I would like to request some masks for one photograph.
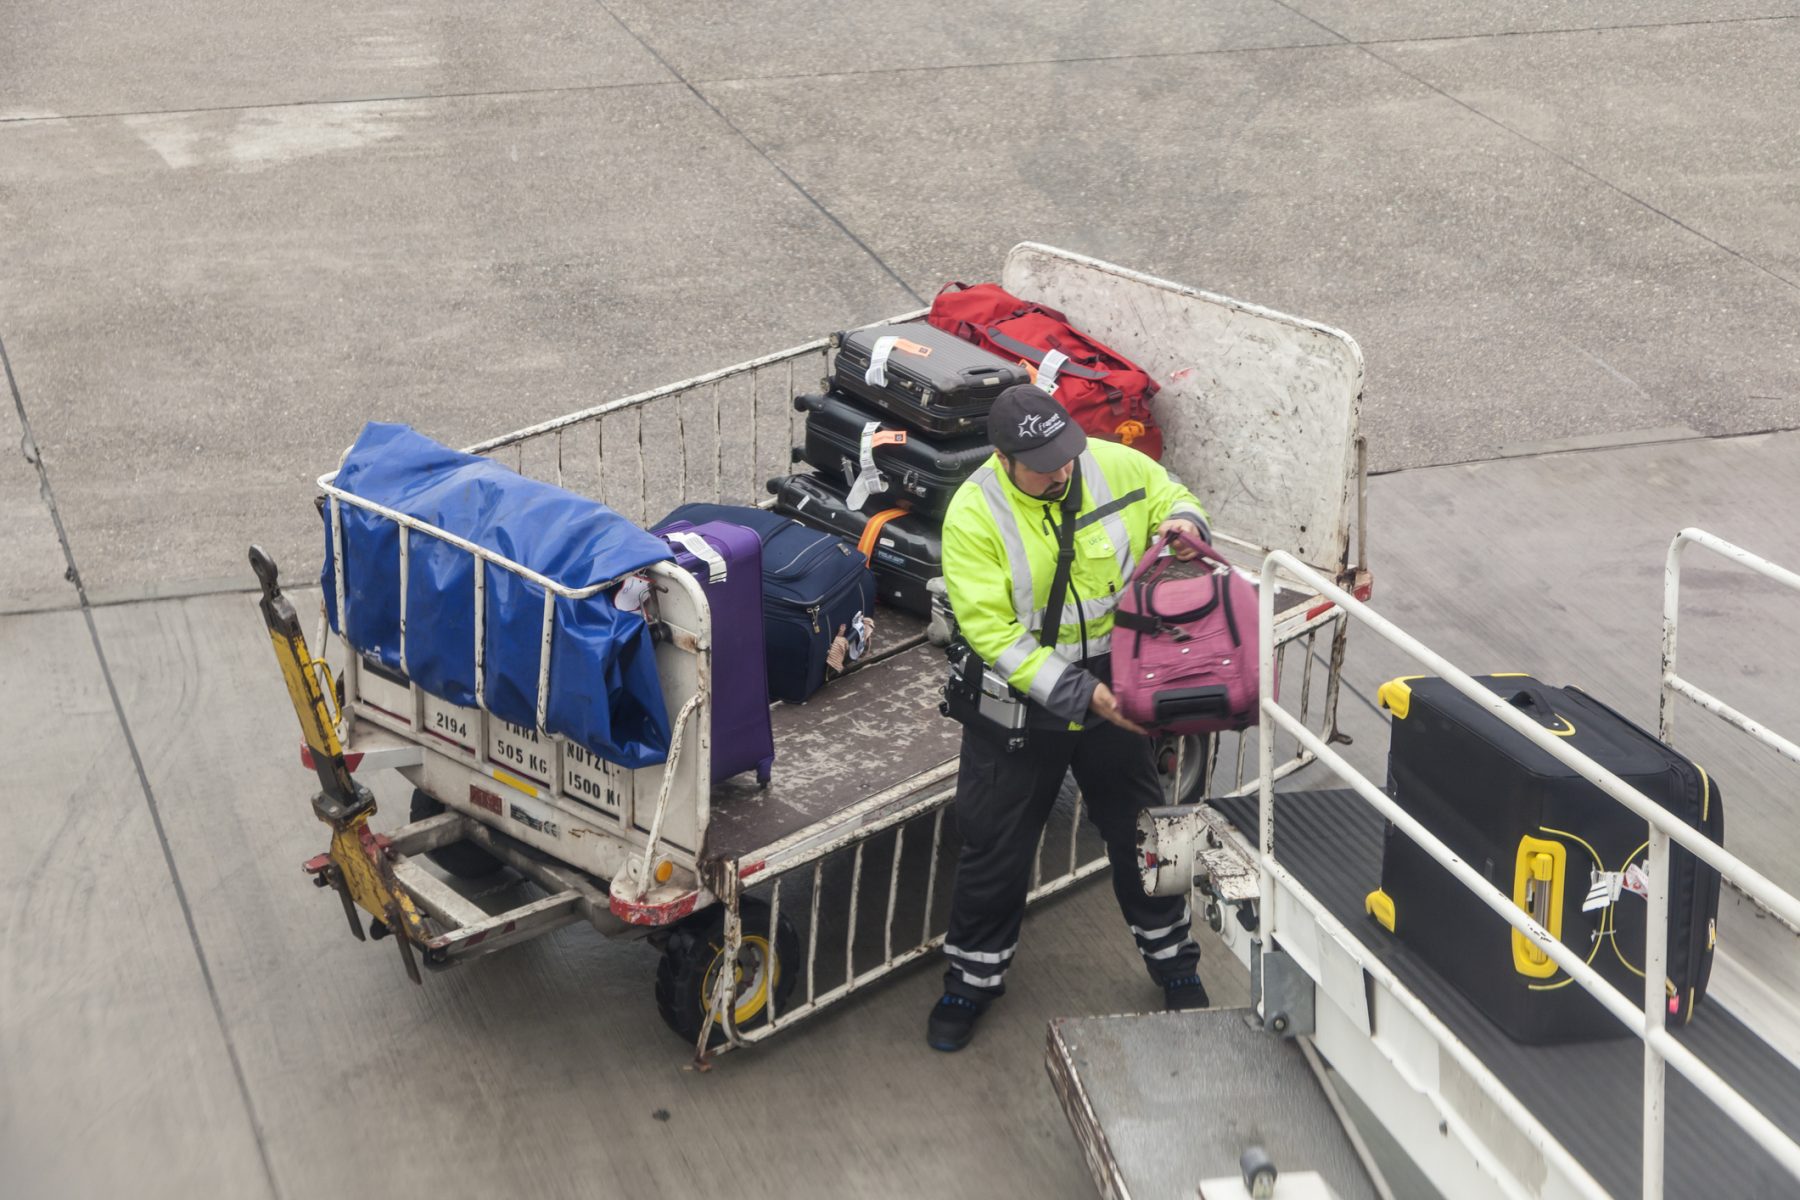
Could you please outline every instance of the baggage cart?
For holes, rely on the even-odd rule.
[[[354,935],[391,936],[414,979],[582,920],[609,936],[645,938],[661,951],[654,992],[666,1023],[707,1053],[763,1040],[933,951],[942,941],[957,843],[952,798],[960,730],[937,713],[946,660],[922,620],[880,609],[874,651],[803,705],[776,704],[774,781],[710,779],[711,617],[696,581],[667,562],[650,568],[660,677],[675,733],[667,763],[631,772],[545,731],[548,665],[539,676],[537,727],[510,725],[480,707],[458,708],[338,647],[327,657],[323,617],[309,647],[270,561],[261,559],[265,615],[306,737],[303,757],[321,781],[314,812],[332,829],[331,849],[306,864],[318,885],[338,892]],[[1163,461],[1201,497],[1213,519],[1217,544],[1247,568],[1281,548],[1354,595],[1366,597],[1360,350],[1340,331],[1050,247],[1024,242],[1007,254],[1000,281],[1011,292],[1054,306],[1163,381],[1155,412],[1169,439]],[[822,339],[679,383],[595,406],[469,446],[523,473],[595,498],[644,526],[683,502],[766,503],[765,480],[784,473],[805,429],[793,398],[823,389],[836,353],[835,339]],[[1277,667],[1309,730],[1331,742],[1347,628],[1341,608],[1311,587],[1284,581],[1275,595]],[[1108,859],[1071,789],[1040,840],[1030,899],[1048,897],[1105,868]],[[1171,801],[1247,791],[1246,738],[1227,735],[1209,759],[1198,739],[1169,739],[1157,749]],[[352,504],[408,528],[401,545],[432,537],[543,587],[547,646],[558,596],[581,597],[496,553],[342,491],[329,472],[318,479],[328,526],[341,545],[343,511]],[[360,779],[391,768],[415,790],[410,821],[382,835],[369,828],[374,799]],[[492,913],[457,878],[514,870],[544,894]],[[1313,752],[1286,738],[1278,777],[1312,762]],[[474,595],[476,646],[483,634],[482,587]],[[340,548],[336,604],[345,611]],[[395,565],[404,595],[408,554]]]

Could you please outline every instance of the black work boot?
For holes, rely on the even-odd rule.
[[[964,1048],[972,1038],[975,1024],[983,1009],[982,1005],[966,997],[947,992],[936,1002],[928,1017],[927,1042],[934,1050],[953,1052]]]
[[[1199,976],[1192,974],[1165,981],[1163,985],[1165,993],[1165,1010],[1176,1011],[1203,1009],[1210,1006],[1209,997]]]

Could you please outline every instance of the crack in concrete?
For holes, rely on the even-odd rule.
[[[395,94],[384,96],[306,99],[143,110],[112,110],[76,113],[37,113],[0,118],[0,126],[51,122],[201,114],[306,107],[418,102],[434,100],[570,94],[639,88],[682,86],[698,94],[695,84],[780,82],[896,74],[1002,69],[1011,67],[1126,62],[1355,47],[1418,44],[1443,41],[1465,41],[1795,21],[1800,17],[1787,14],[1684,21],[1630,23],[1354,40],[1336,32],[1309,15],[1284,4],[1288,10],[1331,35],[1333,41],[1097,55],[1002,60],[744,76],[722,76],[689,81],[602,3],[599,7],[675,77],[670,80],[545,87]]]
[[[1609,25],[1560,27],[1541,29],[1502,30],[1470,34],[1448,34],[1408,37],[1366,39],[1347,43],[1361,47],[1372,45],[1398,45],[1445,41],[1475,41],[1504,38],[1565,35],[1643,30],[1652,30],[1800,20],[1792,14],[1770,14],[1766,15],[1699,20],[1629,23]]]
[[[1696,434],[1690,437],[1660,438],[1612,442],[1592,445],[1542,449],[1515,454],[1499,454],[1483,457],[1370,471],[1368,475],[1373,478],[1420,471],[1529,460],[1568,455],[1600,453],[1657,446],[1677,446],[1701,442],[1715,442],[1800,432],[1800,424],[1718,434]]]
[[[597,6],[650,55],[729,129],[758,155],[798,193],[917,303],[923,305],[928,302],[904,278],[842,220],[806,188],[759,144],[734,122],[704,93],[671,64],[659,51],[627,24],[601,0],[596,0]]]
[[[198,930],[189,898],[181,879],[156,798],[97,628],[87,594],[55,499],[47,466],[33,435],[20,388],[4,344],[0,338],[0,360],[22,429],[21,452],[39,475],[40,495],[49,510],[66,564],[66,577],[75,587],[86,626],[116,718],[122,730],[176,898],[217,1023],[251,1130],[270,1195],[279,1200],[281,1194],[269,1155],[266,1137],[251,1095],[241,1061]]]
[[[1277,4],[1326,32],[1340,38],[1391,70],[1543,153],[1695,237],[1730,255],[1751,268],[1795,290],[1800,290],[1800,283],[1755,260],[1629,191],[1564,154],[1532,138],[1375,51],[1371,46],[1405,44],[1405,40],[1388,40],[1376,42],[1354,42],[1285,0],[1273,0]],[[1677,27],[1729,22],[1677,22],[1671,24]],[[1625,26],[1620,28],[1657,28],[1661,26]],[[1789,18],[1753,18],[1757,20],[1776,20]],[[1462,39],[1415,39],[1421,41]]]

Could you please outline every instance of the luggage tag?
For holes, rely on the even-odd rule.
[[[874,462],[873,453],[876,448],[885,445],[905,445],[909,439],[906,430],[884,430],[877,420],[864,424],[859,445],[859,470],[846,497],[846,505],[854,510],[860,510],[864,502],[872,495],[889,490],[890,483]]]
[[[1062,368],[1070,361],[1067,355],[1059,350],[1052,349],[1046,351],[1041,362],[1034,369],[1029,363],[1025,363],[1028,371],[1032,372],[1032,382],[1049,394],[1054,395],[1059,380],[1058,376]]]
[[[678,543],[705,566],[709,582],[714,585],[724,582],[727,577],[727,566],[724,558],[714,550],[702,535],[689,531],[681,531],[664,535],[666,541]]]
[[[637,612],[642,609],[651,587],[648,579],[640,575],[633,575],[624,581],[614,593],[613,602],[615,609],[622,612]]]
[[[1648,876],[1638,864],[1632,862],[1624,872],[1592,871],[1590,888],[1584,900],[1582,911],[1587,912],[1607,907],[1617,902],[1623,893],[1630,892],[1648,900],[1649,890]]]
[[[1615,903],[1619,896],[1623,877],[1619,873],[1595,871],[1591,873],[1591,884],[1582,907],[1583,913],[1605,908]]]
[[[826,665],[833,672],[842,672],[852,663],[864,657],[871,648],[875,630],[874,624],[859,610],[848,624],[840,626],[827,652]]]
[[[886,367],[892,353],[896,350],[922,358],[929,357],[932,352],[930,347],[893,335],[878,338],[871,350],[870,361],[865,371],[864,383],[872,387],[887,387]]]

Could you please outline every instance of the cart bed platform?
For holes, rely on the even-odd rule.
[[[735,860],[752,855],[800,831],[828,820],[868,797],[887,790],[957,757],[960,727],[940,716],[938,707],[945,670],[944,651],[927,643],[920,643],[848,674],[804,704],[777,704],[772,708],[776,754],[771,784],[760,788],[750,772],[713,786],[708,856]]]

